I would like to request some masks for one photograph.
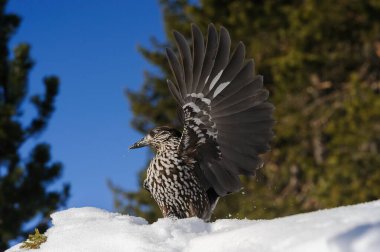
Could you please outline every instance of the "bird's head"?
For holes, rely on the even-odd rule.
[[[181,136],[179,131],[175,129],[165,126],[160,126],[162,127],[157,127],[153,129],[144,137],[129,147],[129,149],[133,149],[140,148],[146,146],[150,146],[156,150],[157,150],[161,147],[173,142],[173,143],[177,141],[180,137]]]

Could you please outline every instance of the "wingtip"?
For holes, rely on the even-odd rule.
[[[180,32],[176,31],[178,30],[173,30],[173,32],[172,32],[174,37],[178,37],[176,36],[180,35]]]
[[[247,66],[251,67],[253,69],[253,73],[255,70],[255,63],[254,59],[250,58],[249,60],[248,58],[245,64]]]
[[[220,32],[223,33],[225,33],[229,35],[229,33],[227,29],[223,26],[221,24],[220,28]]]
[[[191,25],[191,29],[193,30],[194,29],[198,29],[199,31],[199,27],[196,23],[192,22]]]
[[[166,56],[169,57],[173,55],[174,55],[174,53],[172,49],[168,47],[166,47],[165,50]]]
[[[242,48],[244,51],[244,53],[246,48],[245,45],[242,41],[240,41],[237,43],[237,47],[242,47]]]
[[[202,35],[202,33],[199,27],[200,26],[198,26],[194,23],[192,23],[191,26],[192,37],[194,38],[195,34],[203,36]]]
[[[211,22],[208,26],[208,33],[212,32],[216,33],[217,32],[216,29],[215,25],[212,23]]]
[[[175,30],[174,29],[172,33],[174,38],[174,39],[177,46],[178,48],[181,38],[182,40],[183,36],[179,31]]]
[[[179,32],[175,30],[173,31],[173,35],[177,43],[180,43],[180,41],[184,41],[186,44],[186,40],[182,33]]]

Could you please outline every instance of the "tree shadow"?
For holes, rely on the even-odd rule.
[[[380,247],[380,222],[375,223],[370,223],[358,226],[337,235],[328,240],[328,244],[332,251],[352,252],[361,251],[377,251]]]

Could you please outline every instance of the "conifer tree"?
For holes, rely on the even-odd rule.
[[[45,89],[45,94],[28,96],[28,76],[33,64],[30,54],[30,48],[28,44],[20,44],[10,53],[8,47],[9,40],[16,30],[20,23],[20,19],[17,15],[6,13],[6,0],[0,0],[0,251],[6,249],[9,241],[23,237],[32,230],[24,230],[22,225],[32,220],[39,220],[38,229],[45,231],[50,213],[65,204],[69,194],[69,187],[66,183],[61,190],[49,190],[48,186],[61,176],[62,164],[51,160],[50,147],[45,143],[36,144],[32,149],[28,157],[21,156],[20,149],[27,141],[41,134],[46,127],[51,116],[55,109],[54,103],[59,89],[59,79],[53,76],[46,77],[43,82]],[[26,106],[33,106],[36,111],[36,115],[29,123],[25,123],[24,112]]]
[[[159,75],[148,74],[140,91],[127,93],[134,113],[132,125],[138,130],[144,133],[154,126],[166,124],[178,125],[175,120],[175,105],[166,86],[166,79],[171,77],[165,57],[164,47],[173,45],[172,30],[176,29],[190,37],[190,23],[194,22],[202,27],[205,33],[208,22],[224,26],[229,30],[234,44],[241,40],[246,44],[248,56],[254,58],[256,65],[256,72],[264,76],[264,82],[271,92],[271,98],[276,107],[275,137],[270,154],[265,157],[266,165],[258,171],[256,178],[244,178],[244,188],[241,193],[233,194],[221,200],[215,211],[215,218],[241,217],[256,218],[269,218],[372,200],[380,198],[380,3],[374,0],[362,1],[339,0],[333,2],[326,0],[292,1],[255,1],[201,0],[197,3],[184,0],[161,0],[167,39],[164,43],[154,43],[154,49],[140,49],[144,57],[161,71]],[[143,189],[137,192],[124,192],[117,186],[113,186],[119,209],[145,217],[152,221],[160,216],[154,202]],[[140,174],[140,184],[144,175],[145,167]]]

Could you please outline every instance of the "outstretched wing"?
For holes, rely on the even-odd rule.
[[[228,31],[222,27],[219,36],[213,24],[208,27],[207,43],[206,44],[200,30],[196,25],[192,25],[192,51],[187,40],[179,33],[174,31],[174,37],[178,46],[179,58],[171,49],[167,49],[167,57],[174,76],[174,81],[168,80],[168,86],[173,96],[184,111],[184,128],[179,148],[179,154],[185,156],[190,160],[196,160],[199,164],[199,174],[206,190],[211,187],[221,196],[241,189],[239,174],[252,175],[256,169],[262,166],[262,162],[258,155],[269,150],[269,142],[273,136],[272,129],[274,122],[272,117],[273,105],[266,101],[268,97],[268,91],[264,89],[262,76],[254,75],[254,63],[252,59],[245,62],[245,47],[241,41],[230,57],[230,47],[231,41]]]

